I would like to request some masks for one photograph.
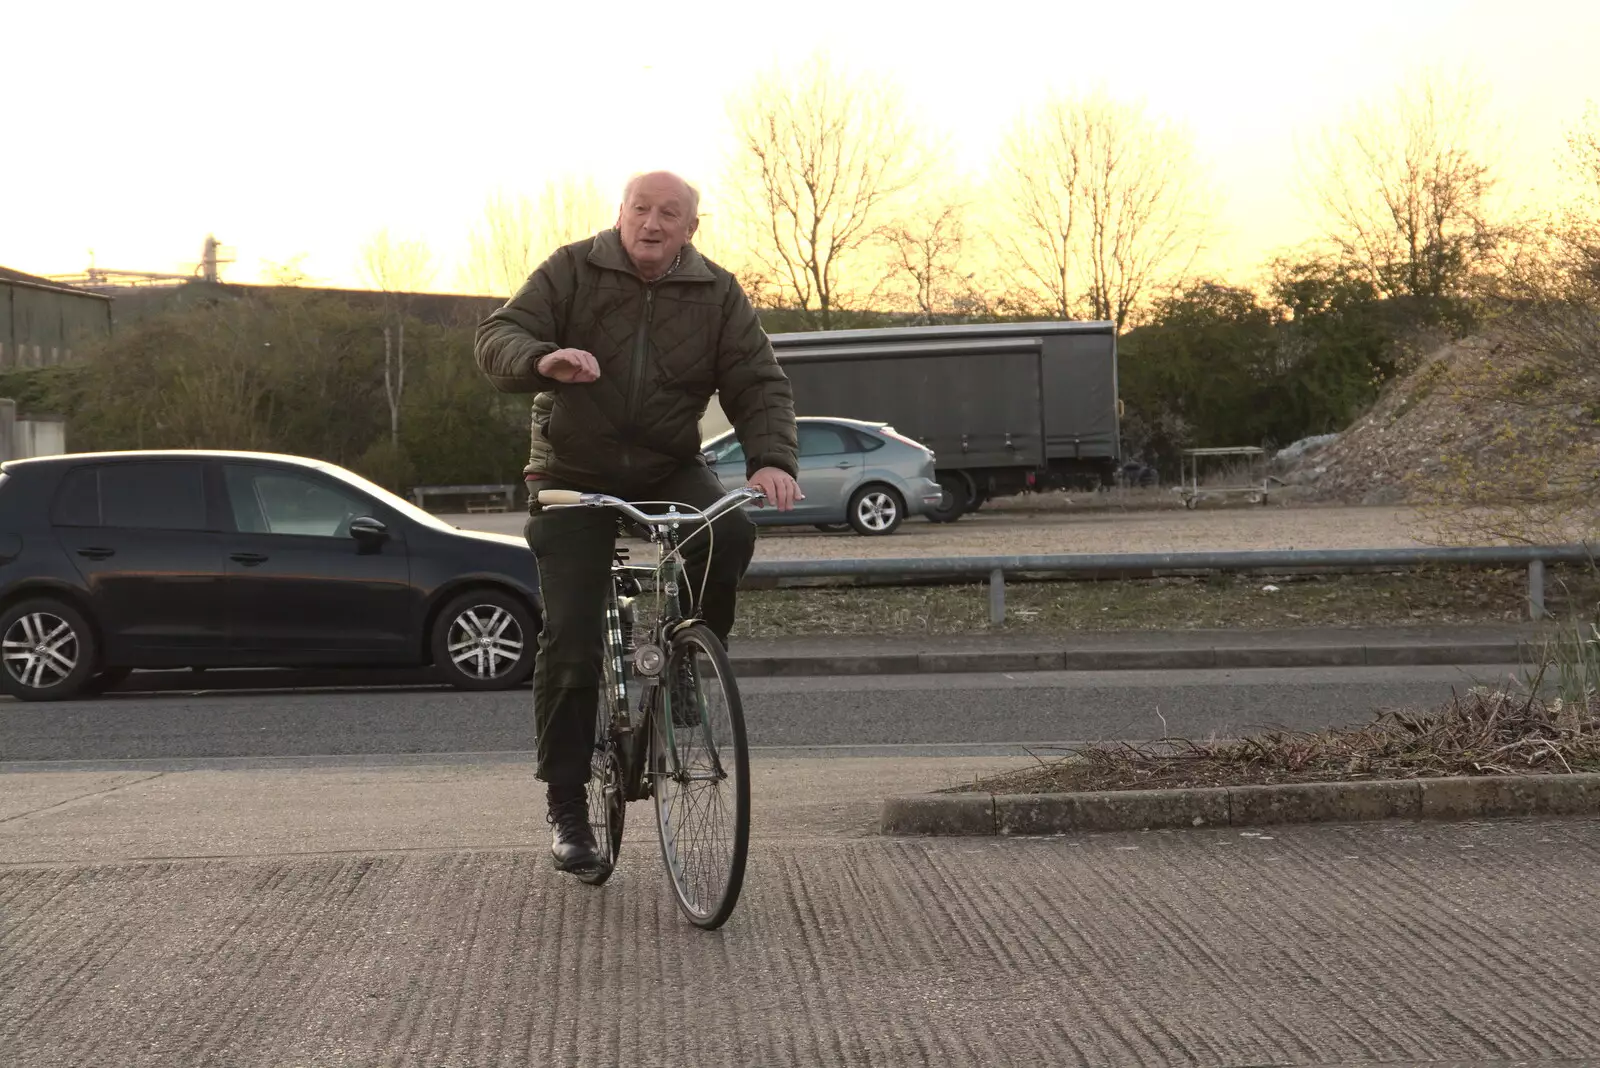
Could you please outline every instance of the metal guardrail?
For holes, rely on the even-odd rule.
[[[1564,545],[1311,550],[1253,550],[1150,553],[771,561],[752,562],[746,575],[756,579],[815,578],[930,579],[970,579],[988,582],[991,623],[1003,623],[1005,616],[1005,580],[1007,575],[1128,574],[1358,568],[1416,568],[1432,566],[1527,566],[1529,617],[1543,619],[1546,564],[1594,562],[1600,548],[1579,543]]]
[[[431,496],[452,496],[474,498],[504,499],[506,512],[517,508],[517,495],[526,487],[514,484],[463,484],[459,485],[424,485],[414,486],[411,491],[412,500],[420,508],[426,508],[426,499]],[[474,511],[473,502],[467,501],[468,511]]]

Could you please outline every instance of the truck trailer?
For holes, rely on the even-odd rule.
[[[798,415],[844,417],[885,422],[934,451],[937,477],[947,496],[931,520],[949,523],[995,497],[1057,489],[1113,485],[1121,459],[1115,325],[1108,322],[1044,321],[777,334],[770,336],[774,350],[791,383]]]

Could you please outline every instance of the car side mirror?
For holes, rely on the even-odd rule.
[[[385,524],[376,518],[369,516],[361,516],[350,520],[349,531],[351,537],[363,542],[373,542],[380,541],[387,537],[387,529]]]

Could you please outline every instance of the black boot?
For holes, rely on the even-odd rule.
[[[601,855],[590,824],[586,794],[580,793],[577,798],[550,801],[547,819],[554,829],[551,850],[555,866],[559,871],[570,872],[586,871],[603,865],[605,861]]]

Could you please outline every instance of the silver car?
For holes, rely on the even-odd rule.
[[[830,533],[851,528],[861,535],[888,535],[909,515],[921,515],[939,506],[943,491],[934,478],[934,453],[884,423],[841,418],[801,417],[798,421],[799,483],[805,499],[785,514],[768,507],[753,507],[746,510],[755,523],[765,525],[813,525]],[[704,456],[724,487],[730,490],[747,482],[745,455],[731,429],[704,442]]]

